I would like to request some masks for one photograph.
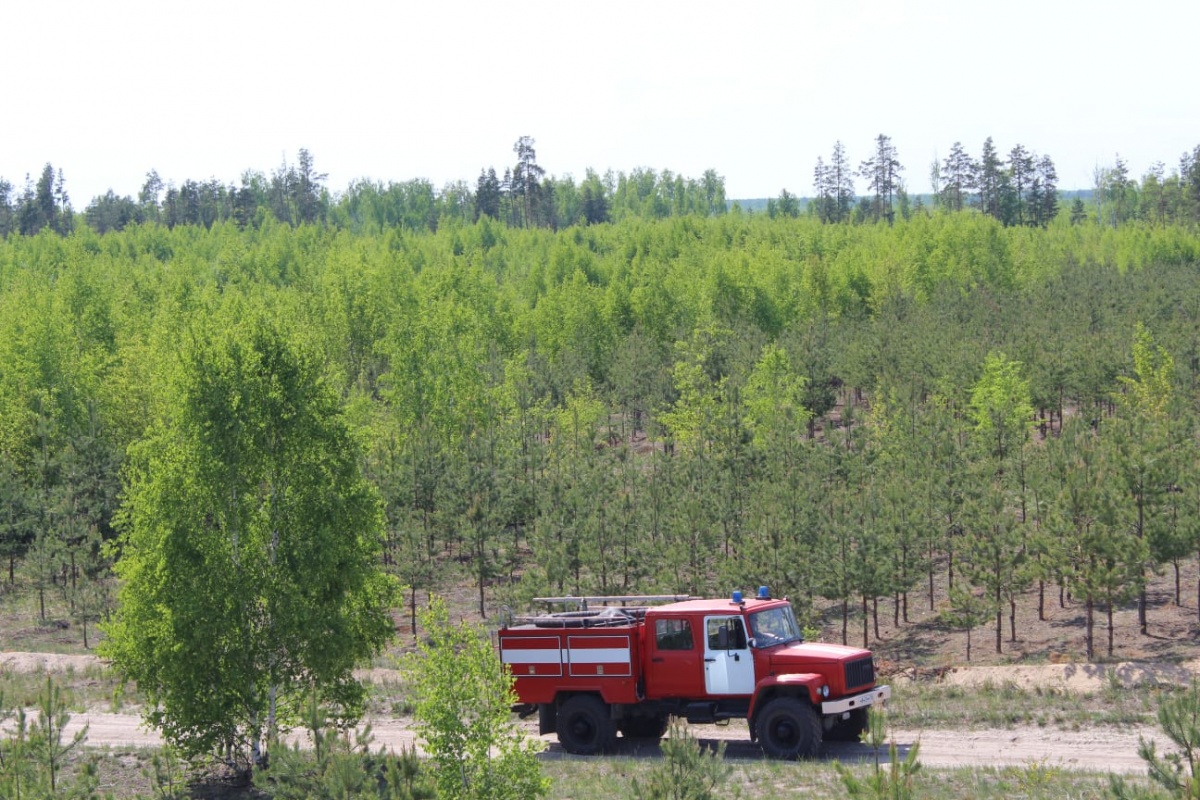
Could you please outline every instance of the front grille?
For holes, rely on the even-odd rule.
[[[874,665],[871,656],[847,663],[845,667],[845,681],[846,689],[850,690],[858,687],[872,684],[875,680]]]

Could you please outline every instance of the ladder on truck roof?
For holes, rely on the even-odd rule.
[[[631,603],[642,606],[650,604],[680,602],[698,598],[687,595],[627,595],[625,596],[575,596],[553,597],[535,597],[532,601],[549,605],[576,605],[579,609],[584,611],[589,610],[589,603],[597,603],[607,607],[614,602],[623,606]]]
[[[687,595],[626,595],[622,596],[585,596],[541,597],[533,598],[533,602],[554,606],[573,606],[574,610],[550,611],[534,615],[511,615],[510,621],[517,624],[530,625],[541,628],[575,628],[608,627],[634,624],[643,618],[649,605],[696,599]]]

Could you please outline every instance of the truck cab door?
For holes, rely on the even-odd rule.
[[[699,641],[704,635],[698,620],[683,616],[658,617],[646,623],[653,626],[650,631],[651,647],[646,671],[645,691],[647,699],[682,698],[695,698],[704,696],[704,682],[701,668],[704,663],[702,659],[703,648]]]
[[[706,693],[710,695],[749,695],[753,693],[755,685],[754,660],[749,647],[743,620],[740,616],[710,616],[705,618],[705,640],[704,658]]]

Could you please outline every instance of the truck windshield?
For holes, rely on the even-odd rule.
[[[763,648],[796,641],[802,641],[802,635],[790,606],[781,606],[750,614],[749,619],[755,648]]]

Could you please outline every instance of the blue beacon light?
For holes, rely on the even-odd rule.
[[[743,601],[743,593],[739,590],[734,590],[732,593],[732,604],[741,604]]]
[[[765,600],[770,599],[770,595],[769,588],[765,585],[759,587],[757,597],[761,600]]]

